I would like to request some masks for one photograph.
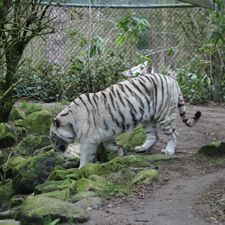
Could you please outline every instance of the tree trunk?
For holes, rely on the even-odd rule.
[[[15,81],[15,76],[16,70],[23,52],[23,48],[20,48],[19,43],[18,45],[19,47],[16,49],[11,48],[10,50],[6,52],[5,57],[6,55],[6,61],[7,71],[5,77],[5,82],[3,86],[3,90],[1,91],[3,94],[4,95],[0,96],[0,122],[6,122],[8,121],[11,110],[15,102],[15,99],[13,99],[13,87],[12,89],[13,84]]]
[[[220,68],[220,66],[218,66],[217,57],[215,52],[212,56],[212,66],[213,64],[212,69],[212,75],[214,83],[214,101],[216,102],[220,102],[221,100],[221,96],[222,88],[221,84],[222,78],[222,72]]]

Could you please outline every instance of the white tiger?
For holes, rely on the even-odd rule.
[[[176,141],[175,133],[177,108],[183,121],[188,127],[193,127],[201,116],[201,112],[197,111],[194,117],[190,120],[186,115],[183,97],[176,81],[172,78],[162,75],[153,73],[129,79],[113,85],[100,92],[83,94],[77,98],[67,107],[57,115],[52,124],[50,130],[50,136],[53,146],[56,151],[64,152],[68,144],[72,143],[77,139],[80,143],[80,167],[83,167],[87,163],[95,161],[97,145],[102,141],[106,148],[113,151],[117,151],[119,155],[124,155],[125,151],[123,147],[114,143],[114,138],[122,132],[132,129],[138,124],[142,124],[146,134],[146,140],[144,144],[135,148],[136,152],[142,152],[147,150],[153,146],[157,140],[156,122],[160,126],[162,130],[167,136],[168,141],[166,147],[161,152],[170,155],[175,153]]]

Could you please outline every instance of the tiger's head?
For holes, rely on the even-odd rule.
[[[66,151],[68,144],[72,143],[75,141],[76,137],[76,133],[74,127],[74,116],[72,115],[72,111],[67,108],[66,108],[53,119],[52,122],[50,129],[50,139],[54,149],[56,152],[60,152],[62,153]]]

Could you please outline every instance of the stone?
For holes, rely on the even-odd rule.
[[[26,124],[27,132],[32,134],[39,135],[45,135],[49,134],[49,131],[51,123],[52,116],[51,113],[45,110],[41,110],[43,111],[39,111],[29,114],[26,119]]]
[[[72,196],[69,200],[69,202],[75,203],[83,199],[90,197],[96,197],[96,193],[92,191],[83,191],[85,192],[80,192]]]
[[[7,170],[11,170],[12,175],[13,179],[13,187],[17,194],[25,194],[33,192],[35,187],[36,186],[45,182],[45,181],[53,169],[58,165],[62,164],[63,160],[60,158],[58,156],[54,151],[50,151],[33,157],[29,157],[25,158],[19,157],[19,159],[13,159],[11,160],[15,163],[11,163],[9,160],[9,164]],[[14,165],[13,167],[11,166]]]
[[[77,180],[81,178],[80,172],[78,168],[72,168],[66,169],[60,166],[57,166],[51,173],[48,178],[48,180],[55,180],[55,181],[67,179]]]
[[[16,207],[22,204],[24,201],[26,197],[25,195],[17,195],[13,196],[10,200],[10,206],[12,207]]]
[[[0,225],[20,225],[20,222],[15,220],[0,220]]]
[[[76,203],[75,202],[75,206],[76,206],[85,210],[96,209],[98,209],[103,206],[103,202],[101,198],[97,197],[87,197],[82,199]]]
[[[25,112],[25,115],[28,115],[34,112],[37,112],[43,110],[43,106],[42,108],[41,104],[28,102],[23,102],[19,103],[16,107],[21,110]]]
[[[15,219],[17,215],[18,209],[17,208],[13,208],[8,210],[7,210],[0,213],[0,220],[9,219]]]
[[[46,181],[45,183],[37,185],[35,188],[34,192],[35,194],[39,194],[43,193],[50,192],[58,190],[70,189],[71,188],[72,190],[75,184],[75,181],[68,179],[64,179],[66,180],[56,181]]]
[[[68,188],[67,189],[59,190],[48,192],[41,194],[42,196],[49,197],[56,199],[62,200],[64,201],[68,201],[71,197],[72,194],[70,193],[74,193]]]
[[[25,112],[17,107],[13,107],[10,113],[9,119],[13,121],[21,119],[23,120],[27,117],[26,116]]]
[[[154,181],[158,180],[159,175],[159,171],[158,170],[150,169],[151,170],[147,169],[149,170],[143,170],[137,173],[134,177],[132,183],[135,184],[142,185],[146,185],[150,184]]]
[[[9,181],[4,182],[6,183],[0,182],[0,207],[5,207],[9,206],[9,201],[12,196],[15,195],[15,192],[13,188],[12,181],[13,180],[7,180]]]
[[[38,196],[32,196],[27,198],[25,202],[22,205],[19,211],[19,213],[17,219],[19,219],[23,225],[42,225],[44,221],[48,220],[60,219],[60,223],[67,222],[72,222],[74,223],[83,222],[87,221],[89,217],[87,213],[82,209],[71,203],[57,199],[49,198],[51,197],[47,197],[40,195],[36,195]]]
[[[146,136],[144,131],[142,127],[138,126],[132,130],[127,132],[120,135],[116,138],[117,143],[120,144],[127,149],[133,151],[136,146],[141,145],[143,144],[146,138]]]
[[[77,181],[76,181],[75,185],[77,192],[93,191],[97,191],[101,192],[105,190],[110,183],[110,182],[106,180],[106,178],[98,176],[99,175],[92,175],[88,177],[90,178],[82,178]]]
[[[12,146],[17,142],[16,133],[14,129],[9,125],[5,123],[0,123],[0,148],[7,148]]]
[[[33,155],[35,152],[37,150],[50,145],[51,143],[48,136],[45,135],[37,136],[30,134],[32,135],[29,135],[23,139],[22,140],[14,149],[17,153],[17,155],[28,156]]]
[[[198,151],[197,153],[200,155],[210,157],[218,157],[225,156],[225,142],[217,141],[218,142],[213,142],[201,147]]]

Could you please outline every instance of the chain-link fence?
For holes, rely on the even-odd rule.
[[[32,65],[37,66],[45,62],[60,67],[62,71],[66,71],[70,67],[72,60],[82,54],[82,47],[84,47],[84,43],[92,43],[93,38],[100,37],[104,42],[105,48],[117,49],[118,54],[122,52],[127,54],[127,60],[135,62],[136,51],[149,57],[156,72],[162,67],[175,69],[183,65],[193,57],[195,46],[202,39],[205,34],[203,30],[207,29],[206,18],[207,14],[207,10],[200,8],[169,8],[147,9],[120,9],[98,8],[79,8],[53,7],[52,11],[53,25],[55,29],[54,33],[46,36],[42,39],[38,38],[33,40],[26,49],[24,54],[24,58],[28,58],[32,60]],[[150,27],[142,31],[139,40],[135,42],[119,46],[115,45],[115,40],[119,34],[116,24],[118,19],[129,13],[138,18],[143,18],[149,22]]]

